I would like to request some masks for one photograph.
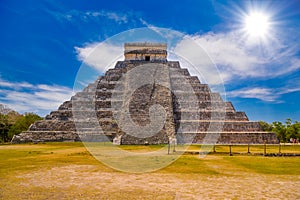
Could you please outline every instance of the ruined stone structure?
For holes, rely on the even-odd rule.
[[[125,60],[129,60],[134,61],[134,60],[139,61],[167,61],[167,48],[166,44],[154,43],[147,43],[146,45],[143,43],[125,43],[124,47],[125,49],[124,56],[125,54]]]
[[[126,43],[125,48],[125,60],[117,62],[114,68],[107,71],[104,76],[100,76],[97,80],[75,95],[70,100],[63,103],[57,110],[53,111],[42,120],[34,123],[28,130],[13,138],[12,143],[26,142],[57,141],[78,141],[82,140],[91,141],[110,141],[116,144],[165,144],[169,142],[182,143],[207,143],[234,144],[279,143],[274,133],[263,132],[258,122],[250,122],[245,113],[236,111],[231,102],[224,102],[219,94],[212,92],[207,84],[201,84],[197,76],[191,76],[187,69],[180,68],[180,63],[176,61],[167,61],[167,46],[163,44],[143,43]],[[151,116],[151,106],[158,104],[164,108],[164,120],[160,129],[152,135],[140,137],[125,130],[126,126],[119,123],[121,119],[130,116],[132,125],[138,126],[137,130],[151,125],[151,120],[162,116],[161,112],[153,112],[158,116]],[[134,90],[131,80],[135,78],[132,74],[128,76],[129,72],[141,66],[145,66],[147,76],[155,81],[145,84]],[[122,111],[127,107],[128,113]],[[101,127],[101,134],[97,127]],[[210,138],[216,138],[215,142]],[[135,76],[140,77],[141,73]]]

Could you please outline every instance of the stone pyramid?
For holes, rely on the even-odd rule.
[[[95,82],[90,84],[80,92],[73,96],[70,101],[66,101],[55,111],[46,116],[44,120],[38,121],[31,125],[28,131],[15,136],[12,141],[13,143],[28,142],[69,141],[87,141],[112,142],[116,144],[165,144],[170,142],[179,143],[208,143],[233,144],[278,143],[275,133],[263,132],[258,122],[251,122],[244,112],[239,112],[235,110],[231,102],[224,102],[219,93],[212,92],[207,84],[202,84],[196,76],[191,76],[188,70],[181,68],[179,61],[167,61],[167,44],[153,43],[125,43],[125,60],[117,62],[114,68],[107,71],[104,76],[100,76]]]

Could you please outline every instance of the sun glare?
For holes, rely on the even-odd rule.
[[[268,16],[266,14],[260,13],[255,12],[250,14],[245,17],[245,27],[244,27],[246,31],[250,36],[261,37],[265,36],[268,32],[269,26],[270,24]]]

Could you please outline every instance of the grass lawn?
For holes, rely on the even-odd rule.
[[[247,146],[232,146],[233,156],[228,156],[228,146],[216,146],[216,152],[201,158],[197,155],[184,154],[173,163],[155,172],[143,173],[129,173],[117,171],[101,163],[90,154],[82,143],[57,143],[35,144],[0,145],[0,199],[225,199],[269,199],[273,198],[284,199],[299,199],[300,169],[300,157],[266,157],[234,153],[239,152],[247,153]],[[162,146],[137,146],[129,145],[120,147],[127,151],[141,153],[158,150]],[[281,146],[281,152],[300,152],[300,145],[289,146]],[[263,146],[250,146],[250,152],[263,152]],[[278,153],[278,146],[271,146],[267,148],[267,152]],[[189,147],[190,151],[200,150],[200,146],[194,145]]]

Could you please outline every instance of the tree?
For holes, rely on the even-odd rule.
[[[10,127],[7,115],[1,114],[0,115],[0,142],[5,142],[9,141],[8,135],[9,127]]]
[[[277,137],[279,138],[281,142],[286,142],[290,141],[290,138],[296,139],[300,139],[300,122],[296,121],[293,124],[293,121],[289,118],[287,118],[284,125],[282,122],[280,122],[276,121],[272,123],[272,131],[276,133]]]
[[[272,124],[268,124],[268,123],[263,121],[259,121],[259,123],[263,131],[272,131],[273,127]]]
[[[295,127],[296,137],[299,141],[300,139],[300,122],[296,121],[295,122],[293,125]]]
[[[281,142],[285,142],[287,141],[286,132],[286,127],[282,122],[276,121],[272,123],[273,127],[272,131],[276,133],[276,135],[279,139]]]
[[[15,123],[13,124],[9,130],[8,135],[9,139],[12,139],[13,136],[19,134],[23,131],[24,131],[28,130],[29,126],[36,121],[42,119],[41,117],[33,113],[26,113],[25,115],[17,119]]]
[[[294,123],[287,126],[286,135],[287,139],[289,140],[291,138],[295,139],[299,139],[300,137],[300,123],[296,121]]]

